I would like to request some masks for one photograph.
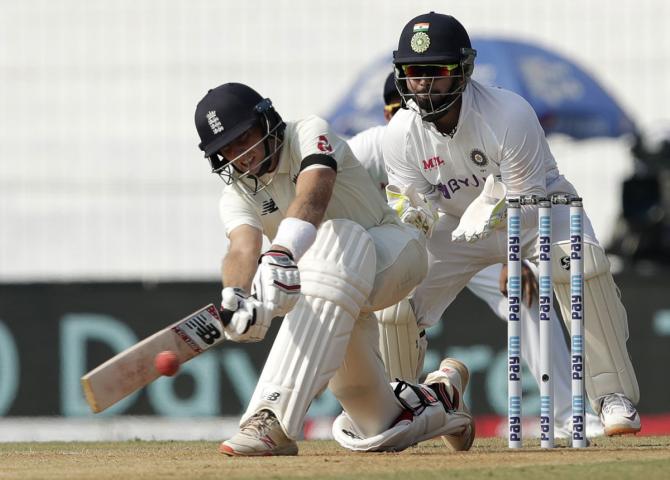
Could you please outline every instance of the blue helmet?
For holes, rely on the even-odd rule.
[[[273,155],[281,149],[285,127],[284,123],[268,98],[264,98],[250,87],[239,83],[226,83],[208,91],[197,105],[195,113],[195,125],[201,141],[199,147],[208,159],[212,168],[212,172],[219,174],[226,183],[232,183],[234,178],[235,159],[228,159],[221,156],[219,151],[254,125],[260,125],[264,132],[265,156],[258,177],[268,172]],[[244,177],[251,177],[247,172],[237,172]]]
[[[397,49],[392,53],[397,87],[407,105],[416,110],[427,121],[434,121],[442,117],[461,96],[467,82],[473,71],[476,52],[472,47],[468,33],[460,22],[452,16],[432,12],[415,17],[409,21],[402,30]],[[415,94],[409,91],[405,80],[412,77],[405,72],[407,65],[438,65],[450,67],[448,76],[461,78],[460,82],[455,82],[451,90],[439,99],[433,99],[437,94],[431,92],[420,94]],[[430,107],[419,107],[419,95],[430,98]],[[427,73],[424,77],[434,79],[440,78],[444,75]],[[413,105],[407,102],[413,99]]]

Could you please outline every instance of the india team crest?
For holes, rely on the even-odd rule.
[[[430,38],[426,32],[422,31],[418,31],[412,36],[411,40],[410,45],[413,51],[417,53],[423,53],[429,48],[430,44]]]
[[[475,165],[481,168],[488,166],[488,160],[484,152],[478,149],[473,149],[470,155],[470,158]]]

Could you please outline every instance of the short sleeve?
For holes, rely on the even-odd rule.
[[[263,228],[259,211],[257,206],[241,192],[239,188],[233,184],[225,187],[220,198],[219,205],[219,213],[225,229],[226,235],[229,236],[231,231],[241,225],[249,225],[258,229],[262,232]]]
[[[385,128],[384,126],[375,126],[361,132],[347,141],[354,155],[366,170],[374,182],[380,189],[384,198],[386,198],[384,189],[388,182],[382,151],[382,145]]]
[[[293,143],[294,155],[302,161],[311,156],[318,155],[329,157],[339,166],[343,158],[348,153],[349,149],[347,143],[332,131],[328,123],[324,120],[316,116],[312,116],[305,119],[298,124],[296,129],[297,141]]]
[[[418,164],[418,159],[407,140],[411,129],[411,112],[401,109],[391,120],[387,127],[383,138],[382,151],[388,177],[388,183],[401,187],[413,185],[419,193],[425,194],[432,190],[432,186],[419,171]],[[422,138],[417,138],[415,142],[420,142]]]
[[[545,156],[551,155],[543,131],[533,110],[524,100],[520,99],[513,111],[514,115],[508,123],[509,127],[506,132],[506,136],[503,140],[500,168],[501,177],[508,189],[509,194],[537,195],[542,196],[546,193],[546,167]]]

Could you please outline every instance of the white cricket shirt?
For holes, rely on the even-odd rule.
[[[462,106],[454,138],[439,132],[432,123],[424,122],[416,112],[405,109],[398,111],[387,126],[383,141],[383,153],[390,184],[402,186],[413,184],[418,192],[424,194],[441,211],[459,218],[468,206],[482,191],[485,178],[490,174],[500,175],[510,194],[546,195],[546,185],[559,176],[557,165],[550,151],[542,128],[531,106],[521,97],[511,91],[485,86],[471,79],[463,93]],[[522,224],[529,225],[536,223],[536,212],[527,206],[522,208]]]
[[[227,235],[236,227],[245,224],[258,228],[271,239],[275,237],[278,226],[295,196],[295,184],[303,159],[313,154],[325,154],[330,156],[337,162],[337,174],[332,196],[325,214],[324,220],[341,218],[352,220],[367,229],[380,224],[399,224],[399,218],[380,196],[369,175],[356,158],[345,141],[332,132],[327,122],[315,116],[311,116],[301,120],[287,123],[279,162],[276,172],[264,175],[261,179],[265,182],[271,181],[268,187],[252,196],[245,193],[237,183],[225,186],[219,204],[220,216],[224,224]]]
[[[371,177],[374,183],[379,189],[386,202],[385,188],[388,182],[382,148],[382,141],[386,128],[385,124],[368,128],[358,133],[347,141],[352,151]]]

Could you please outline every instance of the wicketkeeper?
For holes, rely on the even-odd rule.
[[[430,270],[413,297],[420,326],[427,327],[437,322],[446,308],[476,273],[492,264],[504,262],[506,258],[506,195],[529,195],[576,194],[575,188],[560,172],[549,148],[542,128],[531,106],[521,97],[507,90],[482,85],[471,78],[475,63],[476,52],[463,25],[451,16],[431,12],[411,19],[402,30],[394,59],[397,86],[407,107],[393,117],[384,135],[383,154],[392,191],[421,193],[427,201],[427,207],[443,213],[430,227],[432,234],[427,243]],[[596,237],[589,219],[584,217],[584,295],[586,360],[585,384],[592,408],[600,415],[606,435],[615,435],[640,431],[640,419],[635,406],[639,399],[638,383],[626,346],[628,335],[627,315],[612,277],[607,258]],[[565,321],[571,319],[569,267],[569,212],[559,206],[552,215],[554,288]],[[522,255],[531,260],[537,258],[538,215],[535,206],[521,206]]]
[[[406,299],[397,304],[375,313],[378,319],[380,331],[380,350],[390,379],[399,378],[410,381],[419,379],[424,369],[423,361],[427,344],[425,332],[419,328],[411,302]],[[570,355],[566,344],[560,319],[552,308],[551,317],[551,358],[554,365],[553,391],[554,395],[555,437],[570,438],[572,431],[572,406],[570,369],[566,368],[570,363]],[[524,262],[523,267],[524,303],[521,307],[521,354],[539,387],[541,383],[540,354],[540,323],[537,305],[538,301],[537,280],[531,262]],[[388,181],[382,149],[382,144],[386,126],[379,125],[364,130],[347,141],[352,151],[372,178],[382,198],[386,200],[386,188]],[[502,292],[506,291],[507,269],[500,264],[493,264],[475,274],[465,286],[476,296],[487,303],[496,316],[507,322],[508,301]],[[388,76],[383,87],[384,115],[387,122],[402,108],[402,99],[396,87],[395,76],[392,71]],[[426,209],[421,213],[418,208],[425,204],[420,198],[411,209],[400,204],[406,196],[401,194],[395,204],[405,211],[404,221],[416,222],[416,228],[427,226],[433,213]],[[589,413],[587,431],[589,436],[603,435],[603,430],[599,418]],[[467,321],[467,319],[452,318],[447,308],[445,327],[449,330],[450,322]]]

